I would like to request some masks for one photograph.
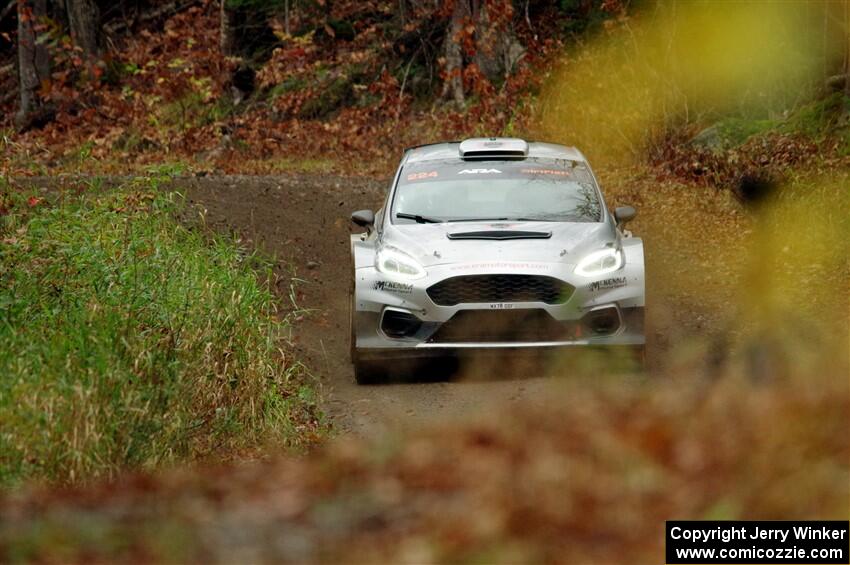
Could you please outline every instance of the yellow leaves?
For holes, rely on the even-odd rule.
[[[811,24],[815,14],[831,8],[821,4],[808,11],[807,5],[791,3],[747,2],[733,4],[672,2],[659,4],[659,9],[624,21],[605,21],[610,32],[599,36],[565,60],[541,96],[542,126],[547,136],[579,146],[596,163],[630,163],[644,156],[652,138],[672,124],[685,123],[696,116],[751,109],[757,111],[781,110],[803,96],[818,77],[827,51],[836,47],[816,37],[821,29]]]

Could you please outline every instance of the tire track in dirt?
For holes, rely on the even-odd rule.
[[[536,371],[521,365],[493,363],[476,372],[480,378],[446,380],[442,374],[431,382],[411,382],[367,387],[355,385],[348,355],[348,296],[351,273],[348,238],[352,230],[348,215],[356,209],[380,207],[387,183],[370,179],[309,175],[268,177],[240,176],[190,178],[175,181],[175,187],[184,190],[190,203],[203,209],[207,225],[218,231],[235,232],[247,245],[255,246],[278,259],[278,289],[283,307],[291,307],[288,294],[294,268],[299,307],[310,311],[293,329],[292,340],[296,355],[321,382],[326,403],[325,408],[337,430],[362,434],[378,433],[421,424],[427,421],[466,417],[480,410],[495,410],[506,402],[537,401],[545,397],[546,379],[525,377]]]

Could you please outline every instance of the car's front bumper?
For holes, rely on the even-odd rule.
[[[574,273],[574,266],[566,263],[518,263],[514,262],[432,266],[428,268],[428,277],[414,281],[393,280],[370,266],[356,269],[353,321],[356,351],[361,358],[396,358],[442,356],[456,353],[490,351],[497,352],[586,347],[642,347],[645,343],[643,316],[645,302],[643,256],[627,263],[619,272],[594,278],[580,277]],[[452,306],[441,306],[434,303],[427,293],[428,288],[447,278],[465,275],[490,275],[495,274],[522,274],[541,275],[562,280],[575,288],[566,302],[555,304],[536,302],[492,303],[463,303]],[[481,332],[473,326],[469,335],[443,331],[460,318],[487,324],[495,310],[510,315],[491,318],[542,321],[548,330],[538,334],[514,336],[512,331],[496,331],[497,339],[487,339],[488,331]],[[390,312],[413,316],[421,323],[411,335],[392,337],[386,333],[385,317]],[[619,323],[613,330],[602,335],[595,333],[587,324],[588,317],[601,310],[619,317]],[[475,339],[479,332],[485,339]]]

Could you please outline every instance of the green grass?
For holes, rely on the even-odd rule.
[[[781,131],[795,133],[799,132],[814,138],[820,138],[846,125],[848,112],[850,112],[850,99],[842,93],[834,93],[823,98],[816,100],[797,109],[780,128]]]
[[[174,218],[181,206],[177,194],[157,194],[148,180],[120,192],[92,193],[36,204],[24,194],[0,187],[0,203],[8,212],[0,220],[0,486],[10,486],[29,478],[74,483],[132,468],[147,468],[203,457],[225,458],[272,442],[298,448],[323,432],[315,407],[315,394],[300,376],[297,366],[285,363],[278,347],[287,322],[277,320],[273,297],[258,276],[259,259],[227,241],[178,224]]]
[[[144,167],[145,173],[152,176],[153,183],[158,181],[156,180],[163,177],[172,178],[185,174],[191,170],[191,166],[185,162],[177,161],[167,161]]]
[[[752,137],[767,132],[776,127],[777,122],[770,120],[761,120],[747,119],[740,117],[726,117],[700,132],[694,139],[694,143],[716,152],[730,149],[741,145]]]
[[[721,121],[718,125],[724,138],[728,139],[734,147],[741,144],[751,137],[765,132],[776,127],[777,123],[775,120],[764,119],[758,120],[754,119],[734,118],[734,117]]]
[[[293,76],[288,77],[282,82],[274,86],[268,91],[268,99],[274,99],[288,93],[305,89],[309,85],[305,79]]]
[[[229,97],[221,96],[214,99],[210,91],[210,87],[207,81],[197,81],[197,84],[193,84],[193,90],[173,102],[162,105],[160,111],[149,116],[150,124],[155,125],[165,133],[181,133],[193,128],[205,126],[225,119],[234,113],[234,106]]]

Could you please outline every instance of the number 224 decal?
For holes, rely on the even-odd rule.
[[[434,178],[438,176],[437,171],[433,171],[429,172],[412,173],[407,176],[407,181],[421,180],[429,178]]]

